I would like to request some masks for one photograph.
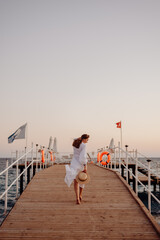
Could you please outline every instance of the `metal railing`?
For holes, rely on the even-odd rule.
[[[6,164],[5,169],[1,172],[0,173],[0,177],[6,178],[5,179],[5,181],[1,181],[0,185],[0,189],[4,189],[4,190],[0,192],[0,200],[4,200],[4,211],[3,215],[5,216],[7,212],[8,206],[8,201],[9,199],[8,194],[12,187],[15,186],[14,192],[15,196],[14,199],[18,199],[19,195],[23,192],[23,184],[25,189],[30,180],[28,180],[28,172],[29,170],[30,179],[32,179],[35,174],[45,168],[55,163],[59,164],[64,163],[70,163],[71,160],[73,156],[73,153],[69,152],[65,152],[55,153],[53,151],[41,146],[39,148],[37,143],[36,147],[33,147],[33,143],[31,147],[28,151],[27,151],[26,147],[24,152],[23,150],[22,156],[18,157],[18,151],[14,152],[16,161],[13,161],[13,153],[12,156],[12,162],[9,166],[8,162],[9,163],[8,159],[6,159]],[[15,175],[14,179],[10,179],[10,175],[9,172],[12,168],[12,171],[14,167],[15,169]],[[44,150],[45,160],[44,164],[42,161],[41,150]],[[51,162],[51,158],[50,153],[54,154],[52,155],[53,160]],[[9,185],[7,183],[11,182]],[[23,179],[23,175],[24,177],[24,182]],[[21,190],[22,187],[22,192]],[[12,199],[13,200],[13,196]]]
[[[133,156],[129,153],[127,147],[129,146],[126,146],[126,151],[121,148],[119,143],[118,146],[113,148],[114,153],[111,153],[111,160],[107,167],[108,169],[109,167],[113,170],[118,171],[121,176],[122,166],[126,170],[125,175],[126,182],[129,184],[129,173],[135,180],[135,191],[138,196],[138,183],[142,186],[144,187],[148,194],[148,208],[151,213],[151,197],[153,197],[154,198],[156,202],[160,204],[160,200],[151,192],[151,185],[152,177],[155,176],[159,182],[160,180],[160,175],[153,170],[151,168],[151,160],[136,151],[134,151],[134,155]],[[145,170],[146,170],[146,173],[148,180],[147,186],[144,185],[139,178],[138,169],[140,167]],[[138,154],[146,158],[147,164],[148,165],[146,165],[138,160]],[[135,174],[129,169],[129,165],[130,163],[135,164]],[[99,165],[101,165],[100,163],[99,161]]]
[[[15,199],[19,198],[18,197],[19,181],[22,175],[23,176],[24,174],[25,178],[24,180],[25,184],[25,188],[26,187],[28,183],[27,178],[27,172],[29,168],[31,171],[31,178],[33,178],[34,174],[35,174],[40,170],[45,168],[52,164],[53,166],[53,160],[51,163],[51,160],[49,158],[49,154],[46,154],[45,163],[42,163],[41,158],[41,156],[38,156],[38,152],[39,154],[41,149],[38,150],[38,146],[37,144],[35,149],[33,146],[33,144],[32,143],[32,148],[27,151],[25,147],[25,152],[22,156],[18,158],[18,153],[16,150],[16,160],[8,166],[8,160],[6,160],[6,168],[0,173],[0,177],[4,175],[5,175],[5,180],[4,185],[5,183],[5,188],[4,192],[2,192],[0,196],[0,200],[2,200],[4,197],[4,216],[7,212],[8,202],[8,193],[11,188],[15,183],[16,185],[16,195]],[[10,185],[8,187],[9,174],[8,174],[10,169],[12,168],[15,167],[16,169],[16,178],[12,181]],[[22,165],[24,166],[21,168],[24,170],[19,173],[19,166]],[[48,152],[50,151],[46,150],[46,153]],[[34,152],[35,154],[35,159],[34,156]],[[1,188],[2,190],[2,185]]]

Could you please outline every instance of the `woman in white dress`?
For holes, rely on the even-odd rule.
[[[66,167],[66,172],[65,181],[69,188],[74,180],[74,188],[76,195],[76,203],[79,205],[82,199],[82,194],[84,186],[84,184],[80,184],[76,181],[76,177],[80,171],[87,173],[87,166],[86,147],[86,143],[88,142],[89,136],[90,135],[84,134],[81,137],[74,140],[72,145],[73,147],[73,157],[70,166],[68,165],[64,166]]]

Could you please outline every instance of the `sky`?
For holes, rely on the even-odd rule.
[[[0,122],[0,157],[9,156],[12,151],[23,149],[26,141],[18,139],[8,145],[8,137],[18,128],[27,122],[28,126],[28,146],[32,143],[48,146],[50,136],[57,138],[57,147],[59,152],[72,152],[72,140],[86,132],[91,138],[87,144],[87,151],[96,151],[100,148],[108,145],[113,137],[116,146],[120,140],[120,129],[116,128],[116,122],[122,121],[122,128],[123,148],[127,143],[130,150],[135,149],[147,156],[160,157],[160,44],[160,0],[154,0],[34,0],[0,0],[0,109],[1,113]]]

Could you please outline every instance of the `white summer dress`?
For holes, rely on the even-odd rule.
[[[73,157],[70,165],[65,165],[66,171],[66,175],[64,180],[66,184],[70,187],[74,179],[75,179],[79,172],[84,170],[84,164],[87,164],[86,150],[86,146],[85,143],[82,142],[80,145],[80,147],[78,148],[73,147]],[[79,186],[82,188],[84,188],[84,184],[83,184]]]

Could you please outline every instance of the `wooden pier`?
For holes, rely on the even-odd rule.
[[[98,167],[93,164],[89,164],[88,169],[91,179],[85,188],[83,198],[81,205],[76,205],[75,196],[72,185],[69,189],[64,182],[65,170],[64,165],[55,165],[37,173],[22,194],[0,228],[0,240],[9,240],[13,239],[18,240],[22,239],[27,240],[52,240],[69,240],[73,239],[78,240],[84,240],[105,239],[113,240],[130,239],[155,240],[160,239],[160,227],[153,217],[138,198],[130,187],[126,184],[124,179],[115,172],[111,170]]]

